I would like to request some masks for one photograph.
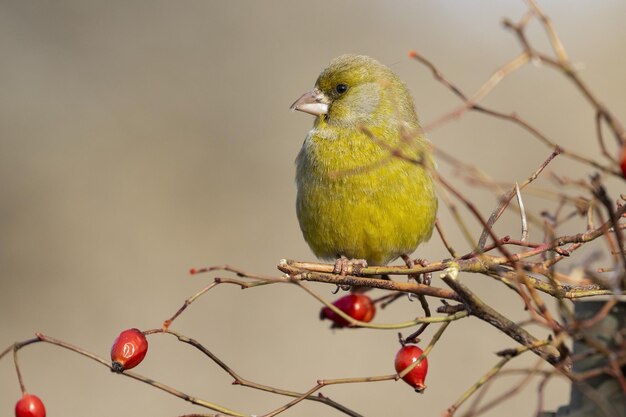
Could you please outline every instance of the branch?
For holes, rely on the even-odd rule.
[[[550,345],[543,345],[534,337],[528,332],[498,312],[480,299],[467,287],[459,282],[457,278],[459,270],[452,267],[446,270],[441,276],[442,280],[458,294],[469,313],[492,325],[515,340],[522,345],[527,347],[535,353],[553,365],[558,363],[561,359],[561,355],[555,347]]]
[[[493,211],[488,220],[487,223],[490,228],[492,227],[504,211],[513,197],[516,193],[516,187],[513,187],[505,194],[500,199],[500,203],[497,208]],[[518,188],[522,189],[535,180],[552,160],[563,151],[557,147],[545,161],[541,164],[539,168],[528,177]],[[479,248],[484,248],[487,239],[489,235],[487,229],[484,229],[480,237],[478,245]]]

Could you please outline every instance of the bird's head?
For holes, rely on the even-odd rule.
[[[304,94],[292,104],[291,109],[309,113],[322,118],[329,124],[342,126],[369,125],[376,125],[390,118],[401,120],[414,120],[415,114],[411,97],[402,81],[387,67],[372,58],[361,55],[343,55],[332,60],[329,66],[323,70],[316,82],[314,89]]]

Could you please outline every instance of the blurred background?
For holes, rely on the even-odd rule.
[[[294,159],[314,118],[287,110],[290,104],[313,84],[319,72],[334,57],[343,53],[365,53],[392,67],[411,88],[422,121],[428,123],[460,103],[406,52],[414,48],[433,61],[451,80],[471,94],[501,65],[519,53],[518,42],[499,24],[504,16],[517,21],[527,9],[522,1],[281,1],[64,1],[0,1],[0,349],[41,331],[108,358],[111,341],[126,327],[158,328],[186,299],[213,279],[207,275],[188,276],[188,268],[228,263],[253,272],[279,275],[275,267],[280,258],[314,260],[300,233],[295,214]],[[332,331],[318,319],[319,303],[296,287],[273,285],[244,291],[224,284],[195,302],[172,328],[198,340],[248,380],[304,392],[318,379],[390,374],[398,345],[396,331],[352,330]],[[27,390],[43,398],[50,416],[167,416],[208,412],[149,386],[114,374],[92,361],[48,344],[36,344],[19,352]],[[431,354],[427,393],[418,395],[402,382],[334,386],[321,392],[366,416],[439,415],[499,360],[493,353],[516,344],[476,318],[453,323]],[[598,2],[561,0],[542,3],[584,79],[617,117],[625,115],[626,3],[618,0]],[[528,66],[504,81],[484,102],[500,110],[519,113],[564,147],[599,159],[592,110],[568,80],[550,69]],[[522,181],[552,152],[517,126],[477,114],[469,114],[428,134],[437,146],[503,182]],[[263,414],[287,402],[287,398],[231,385],[231,378],[196,351],[166,335],[151,336],[149,356],[136,371],[193,395],[248,414]],[[460,278],[496,308],[518,321],[528,318],[518,298],[485,276],[465,275]],[[488,416],[533,416],[538,406],[536,379]],[[10,354],[0,362],[0,414],[9,415],[20,393]],[[488,215],[498,201],[492,194],[466,185],[442,162],[439,169]],[[402,299],[378,314],[377,322],[402,322],[421,313],[418,305]],[[545,388],[542,405],[549,410],[569,401],[568,383],[554,377]],[[287,416],[340,416],[340,412],[316,403],[303,403],[283,414]],[[549,168],[572,178],[586,178],[593,170],[560,157]],[[457,251],[469,249],[443,203],[439,215]],[[433,261],[449,256],[436,236],[416,254]],[[519,218],[505,214],[497,228],[500,234],[518,234]],[[519,383],[521,375],[502,377],[490,391],[491,398]],[[528,211],[554,210],[558,203],[527,196]],[[545,51],[550,51],[540,27],[533,23],[529,36]],[[512,370],[535,366],[536,358],[530,354],[510,364]],[[336,298],[329,286],[313,285],[330,300]],[[549,187],[548,174],[537,181],[537,187]],[[432,325],[422,337],[426,343],[437,329]],[[531,229],[531,239],[542,240],[541,230]],[[530,327],[537,337],[546,337],[546,330]],[[616,153],[613,138],[607,134],[607,142]]]

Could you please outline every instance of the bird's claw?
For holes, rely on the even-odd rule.
[[[333,273],[343,276],[350,275],[359,275],[361,269],[368,266],[366,259],[349,259],[343,256],[338,259],[335,262]]]

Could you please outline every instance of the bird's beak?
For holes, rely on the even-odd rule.
[[[293,103],[290,107],[291,110],[297,110],[317,116],[328,113],[328,104],[329,100],[327,98],[322,92],[316,88],[304,94]]]

